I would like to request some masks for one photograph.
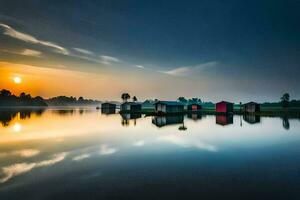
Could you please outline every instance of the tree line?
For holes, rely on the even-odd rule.
[[[0,107],[27,106],[52,106],[83,105],[92,105],[101,103],[100,101],[89,99],[85,99],[82,97],[77,98],[72,96],[71,97],[63,96],[59,96],[47,99],[45,99],[39,96],[33,97],[29,94],[23,92],[18,96],[13,94],[8,90],[4,89],[0,91]]]

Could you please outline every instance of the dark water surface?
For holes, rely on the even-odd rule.
[[[279,117],[235,116],[231,117],[208,115],[198,115],[155,117],[140,115],[122,115],[116,114],[106,115],[94,109],[80,108],[73,109],[69,108],[28,111],[0,111],[0,199],[6,200],[15,199],[47,199],[51,200],[64,199],[265,199],[300,199],[300,122],[298,118]]]

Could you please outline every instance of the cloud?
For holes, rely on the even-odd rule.
[[[217,65],[217,62],[215,61],[211,61],[213,62],[209,62],[200,64],[193,66],[188,66],[176,68],[168,71],[162,71],[160,72],[164,73],[175,76],[188,76],[196,74],[209,67],[213,67]]]
[[[3,177],[1,178],[0,179],[0,183],[2,183],[6,182],[12,178],[21,174],[23,174],[32,170],[35,168],[43,167],[53,165],[64,160],[67,154],[68,153],[62,152],[64,153],[56,154],[54,155],[52,159],[46,160],[39,162],[25,163],[21,163],[15,164],[8,166],[2,168]]]
[[[69,55],[69,53],[67,49],[52,42],[41,40],[40,40],[35,37],[25,33],[20,32],[5,24],[1,23],[0,24],[0,28],[1,26],[4,30],[4,34],[13,38],[29,43],[42,45],[48,47],[53,48],[55,52],[60,53],[65,55]]]
[[[41,57],[42,53],[42,52],[30,49],[25,49],[22,51],[18,51],[20,52],[8,50],[0,50],[0,51],[5,53],[14,54],[26,56],[39,57]]]
[[[79,155],[73,158],[74,161],[80,161],[90,157],[90,155],[88,154],[83,154]]]
[[[135,141],[137,142],[133,143],[133,146],[138,146],[136,147],[144,146],[145,145],[145,141],[143,140],[139,140],[141,141]]]
[[[145,69],[145,67],[141,65],[133,65],[134,67],[142,69]]]
[[[27,56],[40,57],[42,53],[42,52],[30,49],[26,49],[23,51],[19,53],[22,55]]]
[[[39,150],[33,149],[23,149],[21,150],[20,150],[9,152],[0,153],[0,157],[13,156],[18,156],[26,158],[35,156],[39,154],[40,152]]]
[[[113,154],[118,151],[117,150],[117,149],[110,147],[108,147],[108,145],[103,144],[105,145],[101,145],[100,150],[100,155],[106,155]]]
[[[114,62],[120,62],[120,60],[118,58],[110,56],[104,55],[102,55],[100,56],[101,60],[100,62],[103,64],[109,65]]]
[[[194,139],[186,138],[185,138],[181,136],[175,135],[169,135],[165,136],[162,136],[158,137],[159,142],[160,141],[163,141],[171,143],[179,146],[185,148],[195,148],[209,151],[214,152],[218,151],[217,147],[214,146],[209,144],[204,143],[198,140],[198,141]]]
[[[91,51],[85,49],[79,48],[72,48],[75,50],[80,53],[89,55],[93,55],[94,53]]]

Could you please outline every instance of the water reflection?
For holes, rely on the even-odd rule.
[[[117,113],[116,112],[116,110],[111,108],[101,108],[101,113],[104,114],[108,115],[113,114]]]
[[[216,115],[216,124],[222,125],[223,126],[231,124],[233,124],[233,115]]]
[[[260,123],[260,116],[259,115],[249,114],[247,115],[243,115],[243,117],[244,121],[248,122],[250,124]]]
[[[269,191],[276,196],[281,187],[285,187],[285,197],[295,193],[297,184],[300,180],[300,176],[295,176],[298,172],[299,159],[300,125],[298,117],[261,117],[259,121],[256,116],[177,115],[144,117],[139,114],[113,115],[105,116],[95,109],[76,109],[72,111],[60,112],[53,110],[45,110],[41,116],[32,113],[23,119],[16,112],[9,114],[10,123],[5,127],[0,126],[0,199],[47,199],[55,197],[55,199],[74,199],[74,192],[79,199],[83,199],[91,193],[98,199],[121,199],[111,194],[118,190],[118,195],[124,195],[130,199],[137,199],[137,197],[128,195],[138,192],[144,196],[150,195],[143,186],[151,184],[151,190],[169,199],[174,199],[174,185],[179,185],[184,190],[175,190],[176,194],[186,195],[185,190],[195,194],[202,188],[201,194],[207,197],[216,191],[223,193],[215,199],[221,199],[231,188],[238,188],[238,191],[250,191],[258,194],[262,191]],[[125,129],[120,122],[120,118],[127,123],[137,125]],[[40,187],[48,188],[41,193],[28,192]],[[216,122],[223,124],[231,123],[233,125],[221,127]],[[286,134],[282,126],[286,127],[292,134]],[[240,128],[240,120],[248,122]],[[222,191],[220,185],[227,188]],[[17,191],[26,191],[20,195]],[[169,191],[168,195],[163,191]],[[259,123],[259,126],[252,125]],[[15,130],[19,130],[17,135]]]
[[[9,126],[11,121],[17,117],[22,120],[29,119],[31,116],[33,114],[37,116],[41,116],[44,113],[45,109],[8,109],[0,109],[0,121],[3,127]]]
[[[142,117],[142,115],[138,113],[128,113],[124,114],[121,114],[122,119],[121,122],[122,126],[129,126],[131,121],[133,121],[134,126],[136,126],[137,122],[137,118],[138,119]]]
[[[282,127],[283,125],[284,129],[289,130],[290,129],[290,125],[289,120],[287,116],[283,116],[282,119]]]
[[[184,119],[183,115],[166,115],[164,116],[154,116],[152,119],[152,123],[158,127],[161,127],[169,125],[179,124],[183,123]]]
[[[195,121],[203,119],[202,118],[202,114],[200,113],[191,113],[187,114],[187,116],[190,120],[191,119]]]

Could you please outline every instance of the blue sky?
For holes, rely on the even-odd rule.
[[[300,76],[300,37],[299,14],[300,2],[296,0],[292,1],[220,1],[123,1],[53,1],[47,0],[43,1],[31,0],[23,2],[11,0],[2,0],[0,10],[0,59],[4,62],[15,63],[39,67],[58,68],[64,67],[70,71],[76,71],[115,78],[115,86],[116,93],[110,93],[102,90],[101,94],[96,94],[91,91],[71,90],[77,95],[82,94],[95,98],[107,98],[118,99],[121,91],[128,91],[142,98],[154,98],[173,99],[179,96],[198,97],[215,101],[224,99],[234,101],[246,101],[254,99],[260,101],[277,100],[283,92],[290,92],[292,98],[300,98],[299,80]],[[102,80],[101,84],[110,84]],[[82,84],[89,83],[82,80]]]

